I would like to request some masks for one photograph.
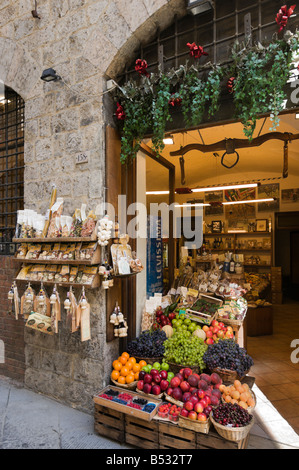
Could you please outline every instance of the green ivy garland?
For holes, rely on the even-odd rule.
[[[271,130],[275,130],[279,123],[279,114],[283,108],[283,103],[286,98],[284,89],[293,67],[292,60],[292,54],[299,49],[299,33],[292,34],[289,30],[282,39],[275,38],[271,44],[264,46],[259,43],[250,48],[246,43],[242,47],[237,42],[232,49],[233,66],[215,66],[210,63],[202,67],[188,64],[164,73],[159,69],[157,73],[140,75],[136,81],[129,81],[115,93],[116,102],[120,102],[125,114],[121,132],[121,163],[129,162],[135,156],[145,135],[152,133],[153,150],[159,155],[164,148],[163,139],[167,123],[172,120],[170,100],[181,103],[182,112],[186,127],[196,127],[201,123],[207,109],[209,118],[213,117],[219,108],[219,99],[224,87],[222,82],[224,78],[234,77],[232,92],[235,108],[235,117],[243,123],[245,136],[252,140],[257,120],[261,114],[270,114],[273,126]]]

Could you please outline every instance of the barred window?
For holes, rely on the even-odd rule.
[[[0,95],[0,255],[14,254],[14,246],[11,242],[14,235],[16,223],[17,211],[24,208],[24,102],[22,98],[10,88],[4,87],[3,91]]]

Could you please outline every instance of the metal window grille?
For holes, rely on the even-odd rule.
[[[12,240],[15,231],[17,211],[24,208],[24,101],[19,95],[9,88],[5,86],[5,96],[0,101],[0,255],[6,255],[13,254],[15,250]]]
[[[182,18],[175,18],[174,23],[163,32],[157,31],[156,38],[149,43],[140,47],[136,54],[132,63],[128,65],[118,79],[121,83],[130,79],[136,79],[135,62],[137,58],[145,59],[148,64],[148,72],[156,72],[159,64],[164,71],[184,65],[188,59],[191,64],[193,59],[189,55],[189,50],[186,46],[187,42],[193,42],[204,47],[204,50],[210,55],[199,60],[202,65],[210,61],[216,64],[226,64],[231,62],[231,48],[236,39],[241,43],[251,30],[252,43],[260,41],[270,42],[278,29],[275,19],[281,5],[281,0],[214,0],[214,10],[195,16],[188,14]],[[288,28],[293,30],[299,20],[295,17],[288,20]]]

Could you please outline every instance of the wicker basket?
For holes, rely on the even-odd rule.
[[[255,408],[256,406],[257,401],[255,393],[250,389],[249,391],[251,394],[252,398],[253,398],[255,403],[253,407],[248,407],[246,410],[251,414]],[[222,398],[221,397],[221,402],[224,403],[226,403],[224,399]]]
[[[192,430],[193,431],[205,434],[208,434],[211,425],[211,421],[210,418],[206,418],[208,419],[204,422],[202,422],[197,420],[193,420],[189,418],[184,417],[180,415],[179,416],[179,426],[183,428]]]
[[[236,380],[237,380],[241,381],[249,372],[249,370],[245,372],[243,376],[241,377],[239,376],[237,372],[233,370],[216,368],[212,370],[211,369],[211,373],[216,373],[221,377],[222,381],[226,384],[231,384]]]
[[[250,431],[254,423],[254,417],[252,414],[252,418],[251,421],[247,426],[241,427],[235,428],[237,427],[230,427],[221,425],[216,422],[213,418],[212,413],[210,415],[210,419],[214,427],[220,436],[227,440],[237,442],[242,440],[246,438]]]
[[[135,390],[137,386],[138,381],[135,381],[129,384],[121,384],[116,381],[115,382],[112,378],[111,381],[115,386],[125,389],[130,390]]]
[[[184,403],[180,401],[175,399],[166,393],[164,395],[166,400],[171,403],[181,407],[183,407]]]
[[[163,391],[161,394],[157,395],[144,393],[144,392],[136,388],[136,392],[141,395],[147,398],[149,399],[147,400],[154,399],[161,399],[163,397],[164,393]]]

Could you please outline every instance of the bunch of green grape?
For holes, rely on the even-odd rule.
[[[173,336],[167,339],[164,343],[165,352],[164,355],[164,359],[165,361],[187,366],[198,366],[201,370],[205,370],[205,364],[203,360],[203,356],[206,351],[208,347],[201,338],[199,338],[196,336],[187,336],[182,332],[175,332]]]

